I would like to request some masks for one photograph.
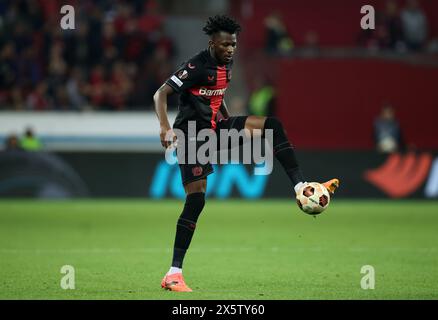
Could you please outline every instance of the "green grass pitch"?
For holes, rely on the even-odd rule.
[[[438,203],[431,201],[334,201],[326,212],[315,218],[300,212],[293,201],[225,201],[209,200],[198,222],[197,229],[184,264],[185,280],[195,291],[191,293],[176,293],[162,290],[159,285],[163,275],[169,268],[176,221],[183,205],[181,201],[118,200],[76,201],[45,201],[1,200],[0,208],[0,299],[267,299],[438,299]],[[60,271],[63,265],[72,265],[75,270],[75,290],[63,290],[60,285],[63,275]],[[365,265],[372,265],[375,271],[375,290],[361,289],[361,267]]]

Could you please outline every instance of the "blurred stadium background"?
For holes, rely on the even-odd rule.
[[[8,261],[18,245],[11,230],[21,225],[20,214],[33,222],[32,207],[41,206],[41,202],[32,202],[17,210],[22,198],[39,199],[108,199],[108,206],[117,198],[161,199],[184,198],[178,167],[165,163],[158,135],[159,129],[153,109],[152,95],[178,64],[206,47],[208,39],[201,31],[208,16],[224,13],[234,16],[242,26],[232,80],[226,99],[233,115],[253,114],[278,116],[283,122],[289,137],[295,146],[301,166],[309,180],[323,180],[339,176],[342,184],[335,199],[374,200],[376,205],[362,211],[362,222],[367,220],[367,213],[406,210],[400,217],[405,217],[402,240],[409,231],[410,219],[423,219],[421,214],[410,218],[410,209],[438,213],[438,207],[434,201],[438,196],[438,2],[430,0],[347,0],[325,1],[240,0],[188,1],[166,0],[95,0],[1,0],[0,6],[0,187],[4,242],[2,252]],[[216,173],[208,178],[208,196],[212,198],[254,199],[279,198],[272,203],[277,210],[297,211],[292,201],[280,206],[282,199],[291,199],[292,188],[278,165],[270,176],[254,176],[251,169],[242,165],[216,167]],[[373,5],[376,10],[376,30],[361,30],[362,5]],[[60,9],[65,3],[75,7],[75,30],[62,30]],[[166,237],[160,245],[171,247],[174,224],[182,202],[175,202],[169,224],[161,227]],[[436,237],[427,232],[429,238],[411,242],[414,251],[416,242],[436,262]],[[339,209],[346,217],[367,202],[341,202]],[[418,233],[438,224],[437,217],[430,215],[415,229]],[[44,213],[56,210],[75,211],[73,202],[66,201],[55,209],[45,202]],[[93,223],[83,222],[87,230],[101,221],[93,207],[83,209],[96,219]],[[177,110],[177,95],[168,102],[172,122]],[[143,212],[148,213],[157,208],[155,202],[144,201]],[[435,297],[431,286],[416,297]],[[395,199],[417,199],[407,207],[401,202],[391,202]],[[4,275],[10,276],[16,268],[11,263]],[[246,211],[243,206],[231,201],[236,206],[229,210]],[[167,267],[168,261],[161,256],[159,268]],[[401,297],[415,297],[416,292],[411,293]],[[396,209],[385,205],[396,203]],[[57,219],[43,214],[44,219]],[[52,243],[48,239],[36,243]],[[374,230],[371,223],[366,232]]]
[[[232,83],[226,98],[233,114],[277,115],[284,123],[289,136],[298,151],[304,171],[311,180],[338,176],[344,181],[339,197],[438,197],[438,178],[433,163],[438,144],[435,126],[438,113],[436,84],[438,79],[438,8],[434,1],[355,1],[339,0],[333,3],[315,0],[309,2],[245,0],[235,1],[121,1],[69,1],[75,9],[75,30],[63,30],[60,25],[62,1],[23,1],[1,1],[0,40],[0,141],[4,150],[1,155],[0,192],[1,197],[19,196],[67,198],[72,197],[183,197],[178,170],[164,164],[158,137],[158,126],[153,110],[152,95],[179,63],[206,47],[207,38],[201,30],[207,16],[219,13],[229,13],[243,25]],[[281,169],[262,179],[256,179],[240,165],[218,171],[210,180],[209,194],[219,197],[288,197],[290,190]],[[375,30],[362,30],[360,7],[365,4],[375,5],[377,18]],[[394,123],[375,124],[385,106],[393,110]],[[392,169],[403,175],[396,178],[410,180],[405,191],[384,177],[392,177]],[[177,95],[168,102],[172,119],[176,114]],[[236,178],[226,186],[221,181]],[[382,166],[390,160],[389,171]],[[15,145],[26,152],[15,152]]]

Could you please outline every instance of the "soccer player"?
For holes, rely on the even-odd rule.
[[[155,109],[160,125],[160,139],[164,148],[170,147],[176,139],[175,134],[171,128],[167,114],[167,96],[180,92],[179,111],[172,128],[182,130],[186,138],[185,141],[189,141],[188,132],[189,121],[195,121],[197,130],[209,128],[215,131],[219,141],[219,129],[227,129],[248,130],[252,137],[258,132],[262,132],[262,138],[266,129],[271,129],[273,133],[273,143],[272,148],[275,156],[286,172],[296,192],[307,184],[301,172],[293,149],[286,135],[281,122],[276,117],[243,116],[235,117],[230,116],[224,98],[224,94],[232,76],[231,71],[237,44],[237,35],[241,29],[238,23],[229,17],[217,15],[209,18],[203,30],[209,37],[208,48],[185,62],[157,91],[154,96]],[[177,222],[172,263],[170,269],[163,278],[161,287],[173,291],[192,291],[185,283],[182,273],[183,260],[192,238],[198,218],[205,204],[205,195],[207,183],[207,176],[213,172],[212,164],[189,163],[179,164],[186,196],[185,205]],[[332,194],[339,185],[338,179],[333,179],[323,184],[328,190]],[[174,141],[168,140],[169,132]],[[223,117],[218,119],[219,112]],[[195,147],[199,147],[198,141]]]

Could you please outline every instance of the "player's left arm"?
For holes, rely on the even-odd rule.
[[[226,104],[225,99],[222,99],[222,103],[219,110],[224,118],[227,119],[230,117],[230,114]]]

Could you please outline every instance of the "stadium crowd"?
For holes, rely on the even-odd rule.
[[[139,108],[143,109],[151,106],[153,93],[173,70],[172,59],[175,53],[174,45],[163,29],[163,18],[155,1],[69,1],[75,9],[75,30],[61,30],[60,23],[62,1],[6,0],[0,2],[0,109],[27,110],[122,110]]]
[[[399,6],[395,0],[387,0],[384,9],[376,12],[376,21],[375,30],[368,29],[363,32],[359,39],[359,43],[369,49],[392,50],[399,52],[407,52],[430,51],[437,50],[435,41],[430,38],[430,31],[427,17],[421,4],[418,0],[407,0],[403,6]]]
[[[65,2],[61,0],[1,0],[0,5],[0,110],[137,110],[152,109],[153,103],[152,96],[156,90],[175,69],[176,57],[176,46],[164,30],[164,18],[157,0],[72,0],[67,3],[75,8],[76,23],[75,30],[63,30],[60,26],[61,15],[59,9]],[[395,1],[387,0],[384,9],[376,11],[376,30],[364,30],[358,37],[358,46],[373,51],[387,50],[400,53],[429,51],[438,52],[438,41],[431,38],[427,17],[418,0]],[[293,34],[286,26],[283,14],[276,11],[266,12],[265,19],[260,21],[264,26],[264,47],[257,48],[272,56],[290,56],[298,49],[307,56],[317,56],[321,49],[318,31],[312,29],[306,33],[304,43],[295,43]],[[253,112],[250,100],[245,98],[248,112]],[[176,106],[177,97],[173,96],[168,107]],[[265,98],[270,95],[259,95]]]
[[[394,0],[386,0],[383,9],[376,9],[376,13],[375,29],[371,29],[363,30],[358,36],[358,46],[373,51],[381,51],[386,50],[400,53],[413,52],[438,52],[438,41],[432,38],[430,33],[428,19],[421,4],[418,0],[407,0],[402,4]],[[285,14],[277,11],[273,11],[265,17],[264,23],[266,36],[265,41],[265,52],[270,55],[277,56],[287,56],[293,54],[295,49],[299,49],[304,52],[309,56],[318,54],[320,49],[319,38],[319,33],[315,30],[309,30],[305,35],[304,43],[297,44],[294,40],[293,30],[288,30],[285,21]]]

